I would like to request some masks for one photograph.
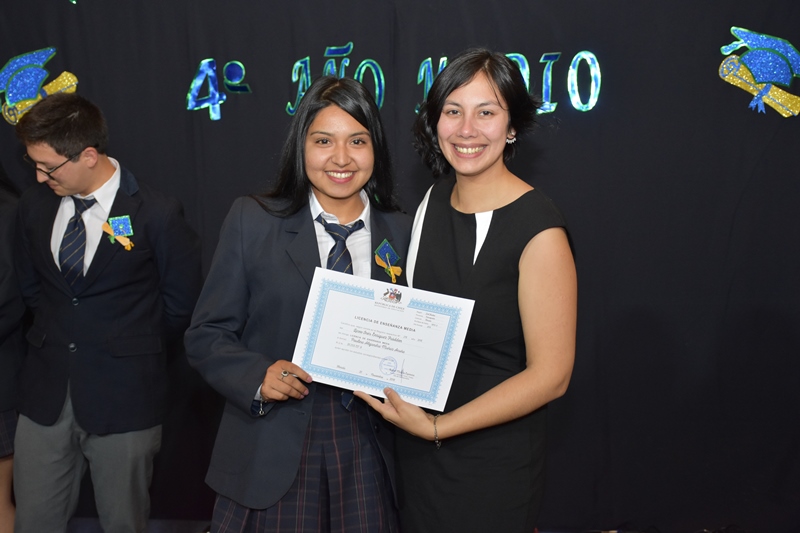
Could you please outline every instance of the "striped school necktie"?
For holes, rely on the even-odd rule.
[[[62,274],[69,285],[74,286],[77,281],[83,279],[83,271],[86,240],[86,229],[82,217],[84,212],[96,203],[96,199],[83,199],[72,196],[75,207],[75,212],[68,222],[59,251],[59,263]]]
[[[327,233],[333,238],[335,242],[329,253],[326,268],[332,270],[350,274],[353,274],[352,261],[351,255],[346,246],[346,239],[354,232],[364,228],[364,221],[358,220],[350,226],[326,222],[320,214],[315,220],[323,225]]]
[[[335,242],[329,253],[326,268],[332,270],[349,274],[353,274],[352,261],[351,255],[347,248],[346,243],[347,238],[354,232],[364,228],[364,221],[358,220],[350,226],[326,222],[320,213],[316,219],[316,221],[323,225],[327,233],[331,235]],[[341,399],[343,405],[348,411],[352,409],[352,405],[355,398],[351,391],[343,391]]]

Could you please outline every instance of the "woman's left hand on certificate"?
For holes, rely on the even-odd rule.
[[[386,399],[382,401],[373,397],[362,391],[355,391],[354,395],[362,399],[388,421],[398,427],[415,436],[428,440],[434,441],[433,416],[417,406],[403,400],[397,392],[390,388],[385,388]]]

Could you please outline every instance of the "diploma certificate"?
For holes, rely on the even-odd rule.
[[[443,410],[450,390],[472,312],[474,301],[350,275],[317,267],[315,272],[292,361],[311,374],[315,381],[350,390],[360,390],[374,396],[384,397],[383,388],[391,387],[408,402],[438,411]]]

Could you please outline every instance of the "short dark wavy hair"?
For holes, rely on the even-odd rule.
[[[509,126],[515,130],[517,138],[529,131],[534,127],[537,109],[541,106],[540,100],[530,94],[527,89],[522,75],[516,64],[504,55],[484,48],[470,48],[451,60],[433,82],[425,102],[421,105],[418,116],[412,128],[414,136],[413,146],[436,177],[449,173],[451,167],[445,158],[438,143],[437,126],[447,97],[455,90],[469,83],[481,72],[485,74],[505,102],[509,113]],[[507,144],[504,151],[504,161],[509,162],[515,154],[516,144]]]
[[[310,186],[305,167],[305,143],[309,127],[321,110],[332,105],[338,106],[368,130],[372,142],[374,157],[373,173],[364,187],[372,206],[383,211],[398,211],[399,207],[395,197],[394,178],[390,154],[379,111],[374,98],[360,82],[350,78],[338,78],[334,76],[323,76],[314,81],[302,98],[290,126],[288,135],[283,147],[277,182],[274,188],[260,197],[279,201],[277,206],[271,201],[269,206],[261,204],[279,217],[294,214],[307,204]]]
[[[106,153],[108,141],[108,131],[105,119],[100,109],[93,103],[76,93],[55,93],[38,102],[20,119],[15,128],[16,137],[25,145],[47,144],[59,155],[67,157],[75,157],[88,147],[93,147],[101,154]]]

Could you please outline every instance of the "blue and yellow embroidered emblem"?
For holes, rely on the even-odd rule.
[[[401,259],[392,247],[388,240],[384,239],[377,249],[375,251],[375,260],[378,265],[382,267],[387,274],[391,277],[392,283],[397,283],[397,276],[402,275],[402,268],[394,266]]]
[[[112,244],[118,242],[124,247],[126,251],[130,251],[134,247],[134,243],[128,238],[134,234],[130,218],[127,214],[123,216],[113,217],[106,222],[104,222],[102,227],[103,231],[109,235],[109,240]]]

